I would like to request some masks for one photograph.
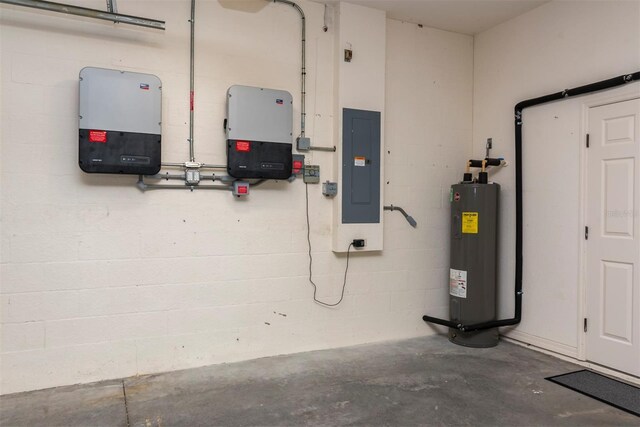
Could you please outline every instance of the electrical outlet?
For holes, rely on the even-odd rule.
[[[306,183],[319,183],[320,179],[320,169],[319,165],[306,165],[304,166],[304,170],[303,181]]]

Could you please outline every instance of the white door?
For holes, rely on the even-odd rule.
[[[587,171],[586,236],[586,318],[586,352],[587,360],[630,374],[640,376],[640,98],[590,109],[588,118],[589,130],[589,147],[587,151]]]

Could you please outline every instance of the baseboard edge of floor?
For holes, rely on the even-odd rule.
[[[586,361],[580,360],[576,358],[537,346],[533,344],[518,340],[512,337],[501,335],[500,339],[513,344],[527,348],[548,355],[552,356],[557,358],[580,366],[620,380],[628,382],[635,385],[640,385],[640,378],[629,374]]]

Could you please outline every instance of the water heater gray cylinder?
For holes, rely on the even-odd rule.
[[[496,270],[497,248],[497,222],[500,186],[495,183],[462,183],[451,186],[451,235],[450,258],[450,321],[466,324],[471,324],[494,320],[496,316]],[[451,342],[470,347],[492,347],[498,344],[498,329],[494,328],[480,331],[464,332],[454,329],[449,329],[449,338]]]

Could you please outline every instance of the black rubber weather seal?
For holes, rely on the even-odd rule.
[[[521,321],[522,307],[523,249],[523,232],[522,171],[522,113],[525,108],[573,97],[622,86],[631,82],[640,80],[640,71],[637,71],[594,83],[569,89],[543,96],[522,101],[515,105],[514,111],[515,119],[515,164],[516,186],[516,251],[515,258],[516,264],[514,292],[515,296],[515,312],[513,318],[504,319],[465,325],[461,323],[429,316],[423,316],[423,321],[441,325],[462,331],[475,331],[499,327],[518,325]]]

